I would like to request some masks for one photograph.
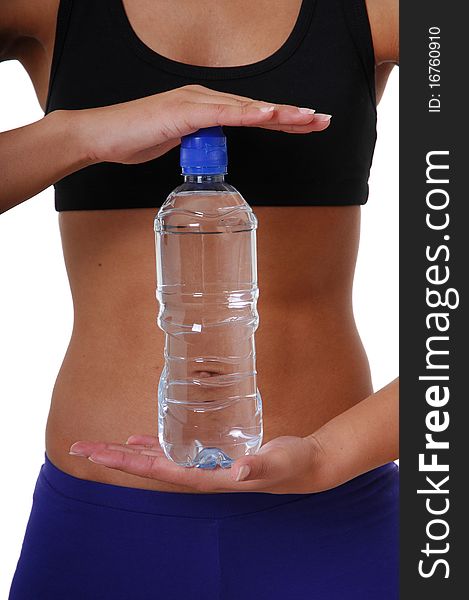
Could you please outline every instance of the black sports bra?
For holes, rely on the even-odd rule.
[[[228,180],[237,187],[252,206],[319,205],[343,205],[364,204],[368,197],[368,179],[376,138],[376,114],[374,53],[365,0],[303,0],[294,28],[285,43],[268,58],[249,65],[230,67],[204,67],[185,64],[167,58],[150,49],[132,29],[121,0],[61,0],[59,10],[46,110],[91,108],[131,100],[196,82],[214,89],[274,102],[313,107],[316,111],[332,114],[331,126],[323,132],[299,135],[253,128],[224,128],[227,136],[229,157]],[[159,207],[170,191],[180,183],[179,149],[175,148],[162,157],[139,165],[102,163],[84,168],[55,183],[55,207],[57,211]]]

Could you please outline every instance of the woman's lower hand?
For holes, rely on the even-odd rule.
[[[185,487],[187,491],[204,492],[237,492],[306,493],[318,492],[338,485],[334,481],[326,455],[313,435],[305,438],[289,436],[278,437],[265,444],[256,455],[248,455],[236,460],[230,469],[218,468],[211,470],[178,466],[164,455],[156,437],[145,435],[132,435],[125,444],[81,441],[74,443],[70,449],[70,454],[87,458],[94,463],[126,473]]]
[[[328,115],[315,114],[314,110],[259,101],[231,94],[218,92],[198,85],[189,85],[180,88],[138,99],[109,106],[71,111],[56,111],[72,122],[72,128],[84,149],[90,164],[102,162],[114,162],[126,164],[142,163],[159,157],[180,143],[180,138],[204,127],[220,125],[235,126],[253,126],[294,133],[305,133],[324,130],[330,123]]]

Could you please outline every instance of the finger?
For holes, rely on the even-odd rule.
[[[275,129],[300,133],[304,133],[315,130],[319,131],[326,128],[328,124],[328,120],[323,123],[320,118],[315,120],[313,113],[303,113],[293,107],[259,107],[248,105],[239,106],[218,104],[193,104],[190,107],[182,107],[183,112],[175,125],[179,136],[187,135],[198,129],[215,125],[240,126],[262,126]],[[305,126],[304,130],[295,129],[299,126]]]
[[[311,108],[299,107],[293,105],[281,104],[264,100],[257,99],[214,90],[203,86],[196,85],[192,86],[187,86],[195,97],[203,98],[203,102],[240,105],[249,105],[261,107],[274,106],[276,111],[280,111],[284,112],[289,110],[298,111],[303,115],[311,115],[315,113],[315,110]]]
[[[164,453],[160,446],[135,445],[119,444],[111,444],[106,445],[105,449],[110,450],[114,450],[121,451],[127,453],[140,454],[160,457],[164,456]]]
[[[69,450],[69,454],[73,455],[80,456],[88,457],[92,452],[100,450],[105,448],[107,444],[104,442],[96,442],[80,440],[72,444]]]
[[[289,131],[298,133],[316,131],[321,131],[329,126],[331,121],[331,115],[327,115],[320,113],[316,113],[311,115],[298,113],[298,111],[293,110],[289,107],[286,107],[279,111],[276,111],[274,117],[267,123],[267,127],[272,128],[278,128],[283,131]]]
[[[266,124],[262,124],[258,126],[260,128],[296,134],[303,134],[322,131],[328,128],[330,124],[330,121],[324,122],[314,122],[303,125],[278,124],[274,122],[270,122]]]
[[[279,468],[278,459],[275,452],[271,451],[263,453],[261,452],[256,455],[246,456],[240,459],[232,466],[231,475],[232,479],[237,482],[244,482],[258,480],[267,480],[272,481],[276,479],[282,468]]]
[[[124,450],[127,450],[135,452],[135,451],[142,450],[150,450],[157,451],[157,447],[153,447],[148,445],[138,444],[127,444],[127,441],[123,446],[121,443],[120,447]],[[114,449],[118,449],[116,448],[111,448]]]
[[[132,435],[127,439],[126,444],[130,444],[134,445],[134,444],[146,446],[152,446],[159,447],[159,442],[156,436],[148,435]]]
[[[94,453],[104,450],[115,450],[126,453],[146,454],[154,456],[165,456],[159,445],[131,445],[116,443],[95,442],[87,441],[79,441],[72,445],[69,452],[71,455],[87,457],[91,456]]]
[[[270,102],[240,97],[238,99],[229,95],[224,96],[218,93],[213,95],[200,95],[198,99],[193,103],[198,104],[218,104],[228,106],[242,107],[263,109],[266,111],[271,110],[275,110],[277,114],[281,113],[284,117],[289,114],[301,120],[311,119],[315,113],[314,109],[281,104]]]
[[[268,108],[274,107],[274,114],[266,127],[270,127],[270,123],[279,123],[289,125],[297,123],[304,124],[314,122],[314,126],[310,131],[320,131],[326,128],[330,121],[331,115],[320,113],[315,114],[315,110],[310,108],[290,105],[271,103],[258,100],[248,99],[244,97],[221,93],[213,90],[202,88],[205,91],[195,92],[206,103],[234,105],[240,107],[244,106],[254,108]],[[291,132],[300,133],[307,132],[299,129]],[[287,131],[287,129],[278,128]]]
[[[192,97],[197,98],[199,102],[202,97],[204,102],[211,102],[218,103],[216,102],[231,104],[239,104],[256,103],[267,105],[273,104],[268,102],[254,99],[250,97],[233,94],[231,93],[218,91],[213,89],[198,85],[190,85],[185,87],[185,89]]]
[[[122,448],[110,448],[106,448],[97,450],[91,453],[89,457],[91,462],[110,468],[122,471],[126,473],[154,479],[162,479],[171,483],[175,481],[175,477],[170,475],[168,479],[159,477],[159,473],[166,470],[159,468],[159,463],[168,463],[169,469],[178,469],[177,465],[168,460],[163,454],[152,450],[130,451],[126,451]]]

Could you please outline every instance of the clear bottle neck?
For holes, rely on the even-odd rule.
[[[184,175],[184,182],[187,183],[197,184],[216,183],[223,183],[225,179],[224,174],[216,174],[214,175]]]

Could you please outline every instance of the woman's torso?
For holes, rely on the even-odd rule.
[[[65,471],[79,477],[123,485],[173,491],[177,487],[108,470],[68,455],[69,446],[79,438],[123,442],[132,433],[156,433],[156,388],[163,364],[163,333],[156,327],[155,258],[152,224],[158,205],[154,208],[60,212],[59,221],[65,258],[74,304],[74,325],[71,340],[55,385],[47,427],[46,450],[52,462]],[[372,391],[368,363],[354,323],[352,308],[352,283],[359,236],[360,206],[290,206],[296,198],[285,196],[284,206],[253,206],[258,220],[259,328],[256,333],[258,384],[264,401],[265,442],[280,435],[308,435],[328,420],[366,397]],[[219,66],[253,63],[275,52],[287,38],[297,18],[300,2],[281,1],[273,12],[270,2],[186,2],[174,3],[125,0],[130,21],[141,39],[161,54],[185,63]],[[33,81],[41,106],[45,107],[53,48],[57,0],[51,1],[41,23],[42,44],[26,46],[22,60]],[[195,44],[187,32],[194,21],[206,29]],[[377,73],[377,92],[386,79]]]

